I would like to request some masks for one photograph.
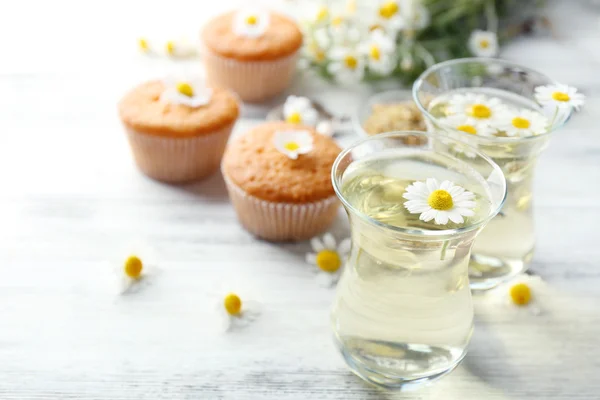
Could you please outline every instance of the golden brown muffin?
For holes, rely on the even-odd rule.
[[[314,202],[333,196],[334,192],[331,180],[331,168],[337,156],[341,150],[332,139],[319,134],[309,127],[301,127],[291,124],[275,122],[261,125],[253,129],[230,145],[226,151],[223,162],[223,171],[231,181],[248,194],[263,200],[276,202],[295,203]],[[273,143],[273,137],[276,132],[287,130],[304,130],[309,132],[313,138],[313,149],[307,154],[300,155],[297,159],[291,159],[276,149]]]
[[[202,32],[202,41],[207,48],[217,55],[241,61],[263,61],[280,59],[293,54],[301,47],[303,38],[302,34],[296,23],[290,19],[280,14],[270,13],[270,23],[264,34],[256,38],[243,37],[234,33],[232,29],[235,12],[229,12],[213,19],[205,26]]]
[[[165,88],[162,81],[155,80],[141,84],[126,94],[119,104],[118,108],[120,117],[124,125],[129,128],[150,135],[182,138],[208,134],[233,123],[239,117],[239,106],[234,94],[224,89],[214,89],[210,102],[205,106],[194,108],[185,105],[168,103],[161,101],[160,97]]]

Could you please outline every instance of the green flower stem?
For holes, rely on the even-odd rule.
[[[485,13],[487,21],[487,30],[492,32],[497,33],[498,29],[498,18],[496,14],[495,5],[495,0],[488,0],[485,4]]]
[[[446,240],[443,245],[441,252],[440,259],[442,262],[445,259],[447,247],[448,247],[450,240]]]

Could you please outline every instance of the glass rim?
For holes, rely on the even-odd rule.
[[[472,63],[487,64],[493,63],[502,65],[506,67],[512,67],[520,69],[527,72],[534,73],[543,77],[549,81],[551,85],[557,85],[558,82],[537,70],[508,61],[495,58],[474,57],[449,60],[434,64],[421,73],[412,85],[412,94],[413,100],[423,115],[427,118],[443,125],[457,132],[466,135],[470,134],[461,132],[443,123],[437,118],[433,116],[421,102],[419,98],[418,93],[426,77],[444,67],[455,65]],[[476,136],[470,135],[470,139],[474,139],[483,143],[492,144],[503,143],[501,144],[512,143],[516,144],[529,142],[541,139],[546,137],[551,133],[561,128],[572,115],[574,109],[570,108],[559,123],[553,125],[547,132],[540,135],[535,135],[517,138],[511,137],[494,137]]]
[[[397,233],[414,236],[435,237],[441,237],[466,233],[477,229],[486,224],[500,212],[507,198],[507,183],[506,178],[501,169],[492,159],[474,147],[460,140],[448,138],[441,139],[439,136],[429,132],[419,131],[394,131],[375,135],[357,141],[339,153],[332,166],[331,177],[332,182],[335,193],[346,209],[351,211],[365,221],[373,225],[387,229]],[[343,159],[359,146],[367,142],[374,141],[379,139],[396,138],[402,138],[408,136],[420,136],[435,140],[448,140],[466,147],[485,160],[491,165],[494,171],[499,173],[502,178],[503,184],[503,193],[501,201],[494,207],[492,207],[488,215],[477,223],[467,226],[453,229],[433,230],[428,230],[398,227],[381,222],[365,214],[349,203],[341,191],[341,179],[338,181],[336,174]],[[419,147],[412,145],[406,145],[406,147]]]

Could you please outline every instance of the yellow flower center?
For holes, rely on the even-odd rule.
[[[289,151],[295,151],[299,149],[300,147],[298,143],[294,142],[287,142],[286,144],[285,142],[284,148]]]
[[[194,91],[192,86],[189,83],[185,82],[179,82],[176,87],[178,92],[188,97],[192,97],[194,95]]]
[[[439,189],[432,192],[429,196],[427,202],[433,209],[443,211],[450,210],[453,206],[453,201],[452,197],[448,191]]]
[[[336,27],[340,26],[343,22],[344,21],[343,17],[337,16],[338,17],[334,17],[331,21],[331,24]]]
[[[523,283],[519,283],[514,285],[510,289],[510,295],[511,299],[515,304],[520,305],[527,305],[530,301],[532,296],[529,286]]]
[[[301,114],[298,112],[294,112],[290,114],[286,119],[287,122],[297,124],[301,123],[302,119]]]
[[[147,52],[149,49],[149,45],[146,39],[145,38],[142,38],[138,39],[138,45],[139,49],[145,52]]]
[[[255,25],[258,23],[258,17],[254,15],[249,15],[251,16],[246,17],[246,24],[254,26]]]
[[[522,129],[526,129],[530,127],[530,121],[524,118],[520,117],[516,117],[512,119],[512,124],[515,128]]]
[[[166,52],[170,55],[171,55],[174,53],[175,49],[175,45],[173,41],[167,41],[165,45]]]
[[[242,302],[239,296],[233,293],[230,293],[224,297],[224,307],[228,314],[233,316],[238,315],[241,311],[242,306]]]
[[[375,45],[372,45],[370,49],[370,57],[375,60],[377,61],[380,60],[381,56],[381,53],[379,47]]]
[[[327,7],[323,6],[321,6],[318,11],[316,15],[316,22],[321,23],[325,22],[329,17],[329,11]]]
[[[333,273],[339,269],[341,265],[341,260],[337,252],[332,250],[322,250],[317,254],[316,261],[318,267],[322,270],[326,272]]]
[[[358,61],[355,57],[351,55],[347,55],[344,59],[344,63],[346,67],[353,70],[357,67],[358,63]]]
[[[490,44],[489,40],[485,39],[481,39],[483,40],[480,40],[479,44],[481,48],[486,49],[490,46]]]
[[[570,100],[570,96],[566,93],[562,92],[553,92],[552,94],[552,98],[556,101],[564,102],[568,102]]]
[[[383,4],[379,9],[379,14],[382,18],[389,19],[393,17],[394,15],[398,13],[399,9],[399,7],[396,1],[388,1]]]
[[[326,56],[325,52],[321,49],[317,49],[314,54],[316,61],[321,62],[325,60]]]
[[[356,12],[357,8],[357,4],[356,0],[348,0],[346,4],[346,9],[348,13],[352,14]]]
[[[477,131],[475,127],[471,125],[461,125],[456,128],[456,129],[467,133],[469,134],[476,135],[477,133]]]
[[[143,264],[141,260],[136,256],[132,256],[128,257],[124,265],[124,273],[129,277],[133,279],[138,279],[141,275],[143,268]]]
[[[490,108],[488,106],[481,104],[474,104],[473,106],[472,104],[470,115],[476,118],[484,119],[489,118],[490,118],[492,113]]]

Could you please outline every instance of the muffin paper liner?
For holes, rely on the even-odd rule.
[[[150,135],[126,127],[126,133],[136,164],[143,173],[152,178],[163,182],[178,183],[199,180],[212,174],[218,169],[225,149],[226,144],[234,126],[235,122],[211,133],[188,138],[176,138]]]
[[[281,93],[289,86],[295,71],[298,52],[280,59],[263,61],[240,61],[220,56],[204,47],[202,53],[207,79],[210,86],[226,88],[230,89],[237,93],[244,102],[259,102],[275,96]]]
[[[313,237],[327,230],[337,215],[340,203],[335,195],[320,201],[307,203],[282,203],[263,200],[247,194],[244,190],[232,182],[223,171],[223,176],[233,205],[236,211],[239,220],[246,230],[261,238],[272,241],[284,241],[305,240]]]

